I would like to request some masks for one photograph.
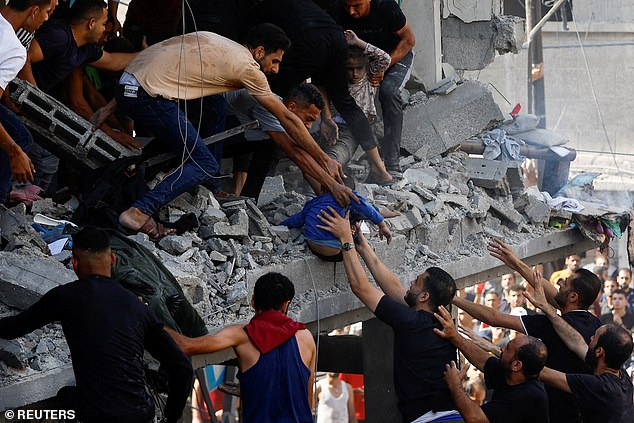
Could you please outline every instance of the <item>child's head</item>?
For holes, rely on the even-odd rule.
[[[363,49],[355,46],[349,46],[349,53],[347,63],[348,78],[348,82],[352,84],[357,83],[363,79],[366,75],[367,59]]]

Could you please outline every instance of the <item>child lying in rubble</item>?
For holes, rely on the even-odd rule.
[[[308,248],[318,257],[324,260],[332,262],[343,260],[342,248],[349,248],[353,246],[342,246],[338,239],[329,232],[318,227],[323,224],[318,218],[321,211],[328,210],[329,206],[336,210],[343,217],[349,209],[353,233],[357,230],[356,223],[367,219],[378,226],[381,238],[385,237],[389,245],[391,243],[392,235],[384,218],[396,217],[400,213],[387,210],[380,211],[357,193],[353,191],[361,203],[351,202],[350,206],[342,207],[338,204],[330,193],[321,195],[307,202],[301,211],[280,223],[290,228],[299,228],[304,227],[303,234],[306,240]]]

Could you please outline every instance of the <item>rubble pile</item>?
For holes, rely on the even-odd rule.
[[[210,328],[248,319],[252,314],[249,291],[258,275],[272,270],[284,272],[300,285],[293,308],[300,315],[303,308],[314,308],[315,299],[336,298],[349,290],[344,278],[332,276],[329,284],[315,283],[315,279],[331,278],[317,266],[324,266],[305,247],[302,231],[279,225],[283,220],[301,210],[309,196],[294,191],[286,192],[284,180],[280,176],[268,179],[259,207],[251,199],[240,199],[220,204],[209,190],[201,187],[194,193],[183,194],[162,210],[162,218],[173,222],[189,212],[196,213],[200,224],[196,230],[179,235],[170,235],[154,243],[143,233],[129,237],[150,250],[177,279],[187,297]],[[357,183],[357,192],[378,207],[400,212],[400,216],[388,220],[395,237],[391,246],[379,241],[373,229],[370,238],[384,254],[396,256],[391,263],[395,271],[452,261],[461,256],[484,255],[487,238],[496,237],[511,242],[539,236],[546,232],[550,210],[533,191],[524,189],[518,165],[472,158],[460,151],[429,160],[403,157],[404,178],[390,187]],[[13,354],[0,368],[5,383],[23,376],[24,372],[50,368],[68,362],[68,351],[58,326],[53,326],[0,347],[0,358]],[[74,280],[67,255],[60,255],[56,263],[30,225],[33,219],[23,206],[13,210],[5,210],[0,219],[4,250],[14,249],[1,254],[22,254],[61,267],[66,273],[58,283]],[[71,209],[47,200],[34,201],[33,209],[56,218],[70,218]],[[6,291],[1,298],[13,308],[0,310],[5,315],[17,309],[11,302],[12,294]],[[31,287],[33,300],[44,293]],[[5,280],[0,259],[0,279]]]

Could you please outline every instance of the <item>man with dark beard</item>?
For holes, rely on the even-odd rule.
[[[352,292],[382,321],[390,326],[394,333],[394,376],[395,392],[398,398],[398,406],[404,422],[422,423],[460,418],[443,375],[446,366],[457,357],[456,348],[448,341],[435,335],[434,328],[443,329],[434,315],[440,306],[447,306],[456,292],[455,280],[446,272],[438,267],[431,267],[410,283],[410,288],[406,289],[396,275],[390,271],[378,257],[359,229],[355,232],[359,239],[354,243],[348,213],[342,218],[333,207],[328,207],[329,212],[323,211],[319,218],[324,224],[316,226],[331,233],[341,242],[344,266]],[[361,256],[381,290],[371,285],[355,251]]]
[[[631,333],[627,329],[612,323],[601,326],[593,333],[589,346],[576,330],[557,314],[557,310],[547,301],[542,287],[537,285],[533,297],[528,293],[527,298],[537,307],[543,311],[567,347],[572,351],[591,368],[593,374],[567,374],[545,367],[539,377],[544,383],[571,395],[573,399],[573,405],[579,411],[580,417],[584,423],[630,423],[634,421],[633,389],[631,380],[622,367],[632,353],[634,345]]]
[[[561,311],[563,319],[581,335],[587,344],[594,333],[601,326],[601,322],[587,310],[597,297],[601,287],[601,283],[597,276],[585,269],[577,269],[568,277],[559,281],[559,291],[545,279],[540,285],[535,280],[531,268],[519,259],[511,249],[500,241],[495,241],[488,246],[491,255],[503,261],[508,267],[518,272],[533,286],[543,286],[548,303]],[[463,298],[455,297],[452,302],[475,318],[492,326],[508,328],[541,339],[548,348],[548,357],[546,366],[564,373],[593,373],[591,369],[566,346],[547,317],[542,315],[513,316],[488,307],[470,302]],[[571,395],[551,386],[545,386],[549,398],[550,422],[581,422],[578,409],[575,405]]]

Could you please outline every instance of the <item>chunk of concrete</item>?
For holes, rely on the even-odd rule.
[[[403,178],[413,185],[417,185],[427,189],[431,190],[435,189],[438,184],[438,173],[435,169],[429,168],[411,168],[406,170],[403,174]]]
[[[488,128],[503,121],[504,117],[487,86],[477,81],[466,81],[448,95],[431,97],[426,101],[418,103],[405,109],[403,126],[402,147],[410,153],[418,157],[430,158],[439,155]]]
[[[501,54],[518,52],[525,40],[524,19],[514,16],[495,16],[492,20],[467,23],[455,17],[449,17],[441,21],[442,45],[443,61],[451,64],[457,70],[482,70],[494,60],[496,51]]]
[[[468,199],[466,195],[459,194],[439,193],[437,195],[438,200],[442,201],[445,203],[456,205],[465,209],[468,205]]]
[[[22,369],[26,367],[27,363],[26,361],[27,359],[25,351],[21,344],[15,340],[6,340],[0,338],[0,361],[3,361],[7,365],[13,368]]]
[[[76,279],[75,274],[60,263],[52,259],[23,255],[11,252],[0,252],[0,301],[9,306],[22,310],[31,306],[43,295],[54,287],[68,283]]]
[[[280,238],[280,240],[284,242],[288,242],[289,240],[289,228],[283,225],[277,225],[275,226],[271,226],[271,231]]]
[[[214,233],[217,237],[234,238],[241,238],[248,237],[249,233],[249,217],[245,210],[240,209],[229,218],[230,223],[222,222],[215,223],[213,227]]]
[[[473,158],[469,157],[467,161],[467,168],[470,180],[473,181],[474,186],[479,186],[485,188],[492,189],[496,188],[507,173],[507,163],[502,161],[492,160],[488,160],[480,158]]]
[[[514,209],[513,206],[506,203],[502,201],[493,201],[490,208],[494,210],[509,223],[511,228],[516,228],[525,222],[521,214]]]
[[[183,236],[173,235],[169,235],[159,240],[159,246],[169,253],[174,255],[178,255],[183,253],[192,247],[193,243],[192,238]]]
[[[249,235],[262,236],[269,237],[274,235],[271,230],[269,222],[261,211],[255,204],[252,200],[246,200],[246,212],[248,216],[250,224],[249,229]]]
[[[257,205],[261,207],[270,203],[278,197],[286,192],[284,184],[284,180],[282,176],[278,175],[273,177],[267,177],[265,180],[259,195]]]

